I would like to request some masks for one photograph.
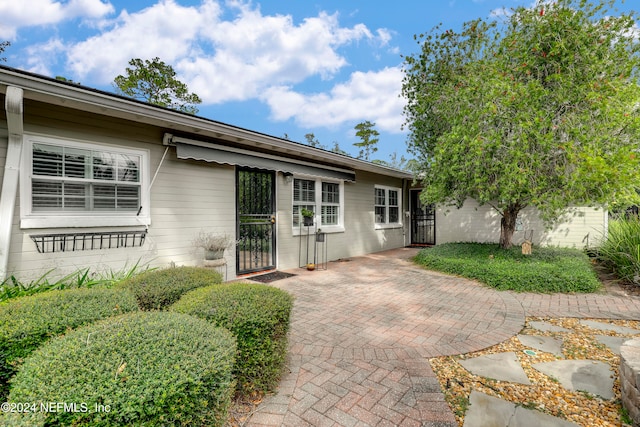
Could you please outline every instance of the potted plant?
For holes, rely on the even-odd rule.
[[[315,214],[314,211],[308,209],[302,208],[301,210],[301,214],[303,217],[303,225],[306,226],[312,226],[313,224],[313,219]]]
[[[225,249],[230,248],[235,241],[227,234],[220,234],[201,230],[196,236],[193,241],[193,246],[204,248],[205,260],[215,260],[223,258]]]

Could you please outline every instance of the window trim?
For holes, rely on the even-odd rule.
[[[306,227],[302,225],[295,226],[293,220],[293,205],[303,205],[310,202],[296,202],[294,199],[294,190],[295,180],[306,180],[315,182],[314,190],[315,194],[314,211],[314,226],[315,230],[320,230],[325,233],[339,233],[345,231],[344,222],[345,201],[344,190],[344,181],[329,178],[301,175],[296,174],[291,181],[291,213],[292,217],[291,224],[293,235],[297,236],[301,234],[306,234]],[[338,224],[334,225],[322,225],[322,183],[339,184],[338,220]],[[336,203],[324,203],[328,206],[336,206]]]
[[[150,198],[149,185],[150,181],[149,150],[80,140],[31,134],[25,134],[24,138],[20,177],[20,229],[41,228],[102,227],[138,226],[150,224]],[[33,145],[38,143],[90,150],[112,152],[140,156],[140,198],[142,209],[139,215],[137,211],[111,212],[106,211],[52,212],[34,212],[32,205],[33,153]]]
[[[373,198],[374,196],[373,205],[373,213],[374,229],[383,229],[402,228],[403,226],[402,204],[403,198],[402,189],[398,187],[379,185],[374,185]],[[377,189],[385,190],[385,222],[382,223],[376,222],[376,217],[375,208],[383,206],[376,204],[376,191]],[[388,222],[390,217],[389,191],[396,191],[398,196],[398,202],[397,206],[398,210],[398,222],[394,222],[392,223]],[[396,208],[396,205],[392,206]]]

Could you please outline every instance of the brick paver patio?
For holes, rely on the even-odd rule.
[[[292,270],[296,277],[274,282],[274,286],[287,290],[295,296],[290,335],[290,346],[287,370],[276,393],[266,398],[247,424],[253,426],[404,426],[432,427],[458,426],[427,360],[432,357],[473,352],[507,340],[524,328],[525,316],[574,317],[640,319],[640,298],[626,298],[603,295],[548,295],[499,292],[469,280],[424,270],[408,261],[418,250],[403,248],[354,258],[350,261],[329,263],[329,270],[311,272],[301,269]]]

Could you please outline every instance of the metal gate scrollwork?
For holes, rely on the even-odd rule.
[[[275,172],[259,170],[238,168],[236,177],[237,227],[237,233],[238,239],[236,251],[236,258],[237,274],[243,274],[267,270],[275,268],[275,196]]]

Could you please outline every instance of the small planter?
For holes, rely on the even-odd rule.
[[[303,217],[303,225],[306,226],[313,226],[314,222],[313,221],[313,217]]]
[[[315,270],[316,266],[315,264],[311,263],[310,263],[306,265],[306,267],[308,271],[312,271]]]
[[[224,249],[222,250],[211,250],[205,249],[204,256],[205,256],[205,260],[218,260],[223,258],[224,256]]]

